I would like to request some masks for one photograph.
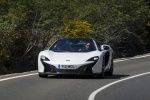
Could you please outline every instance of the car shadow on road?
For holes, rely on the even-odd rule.
[[[101,78],[97,76],[87,75],[53,75],[51,76],[52,75],[48,76],[48,78],[57,79],[101,79]],[[122,75],[118,74],[114,74],[113,76],[106,76],[102,79],[121,79],[121,78],[130,76],[131,75],[126,75],[120,74]]]
[[[115,74],[112,76],[106,76],[105,79],[120,79],[125,77],[129,77],[130,75],[119,74]]]
[[[89,75],[84,76],[86,75],[83,76],[79,75],[55,75],[53,76],[48,76],[48,78],[58,79],[56,78],[61,79],[92,79],[93,76]]]

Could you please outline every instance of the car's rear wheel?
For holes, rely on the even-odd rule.
[[[39,77],[43,78],[47,78],[49,76],[47,74],[43,74],[39,73]]]

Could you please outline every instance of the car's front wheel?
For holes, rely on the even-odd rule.
[[[39,77],[43,78],[47,78],[49,76],[47,74],[43,74],[39,73]]]

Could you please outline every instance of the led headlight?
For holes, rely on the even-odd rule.
[[[100,59],[98,58],[100,57],[97,56],[93,57],[87,60],[88,61],[98,61]]]
[[[42,55],[41,57],[40,55],[40,59],[43,61],[50,61],[48,58]]]

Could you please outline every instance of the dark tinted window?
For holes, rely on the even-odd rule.
[[[71,52],[86,52],[95,51],[96,49],[94,43],[92,39],[82,39],[76,38],[72,38],[70,39],[61,39],[57,41],[51,46],[50,50],[51,50],[55,52],[66,52],[64,51]]]

